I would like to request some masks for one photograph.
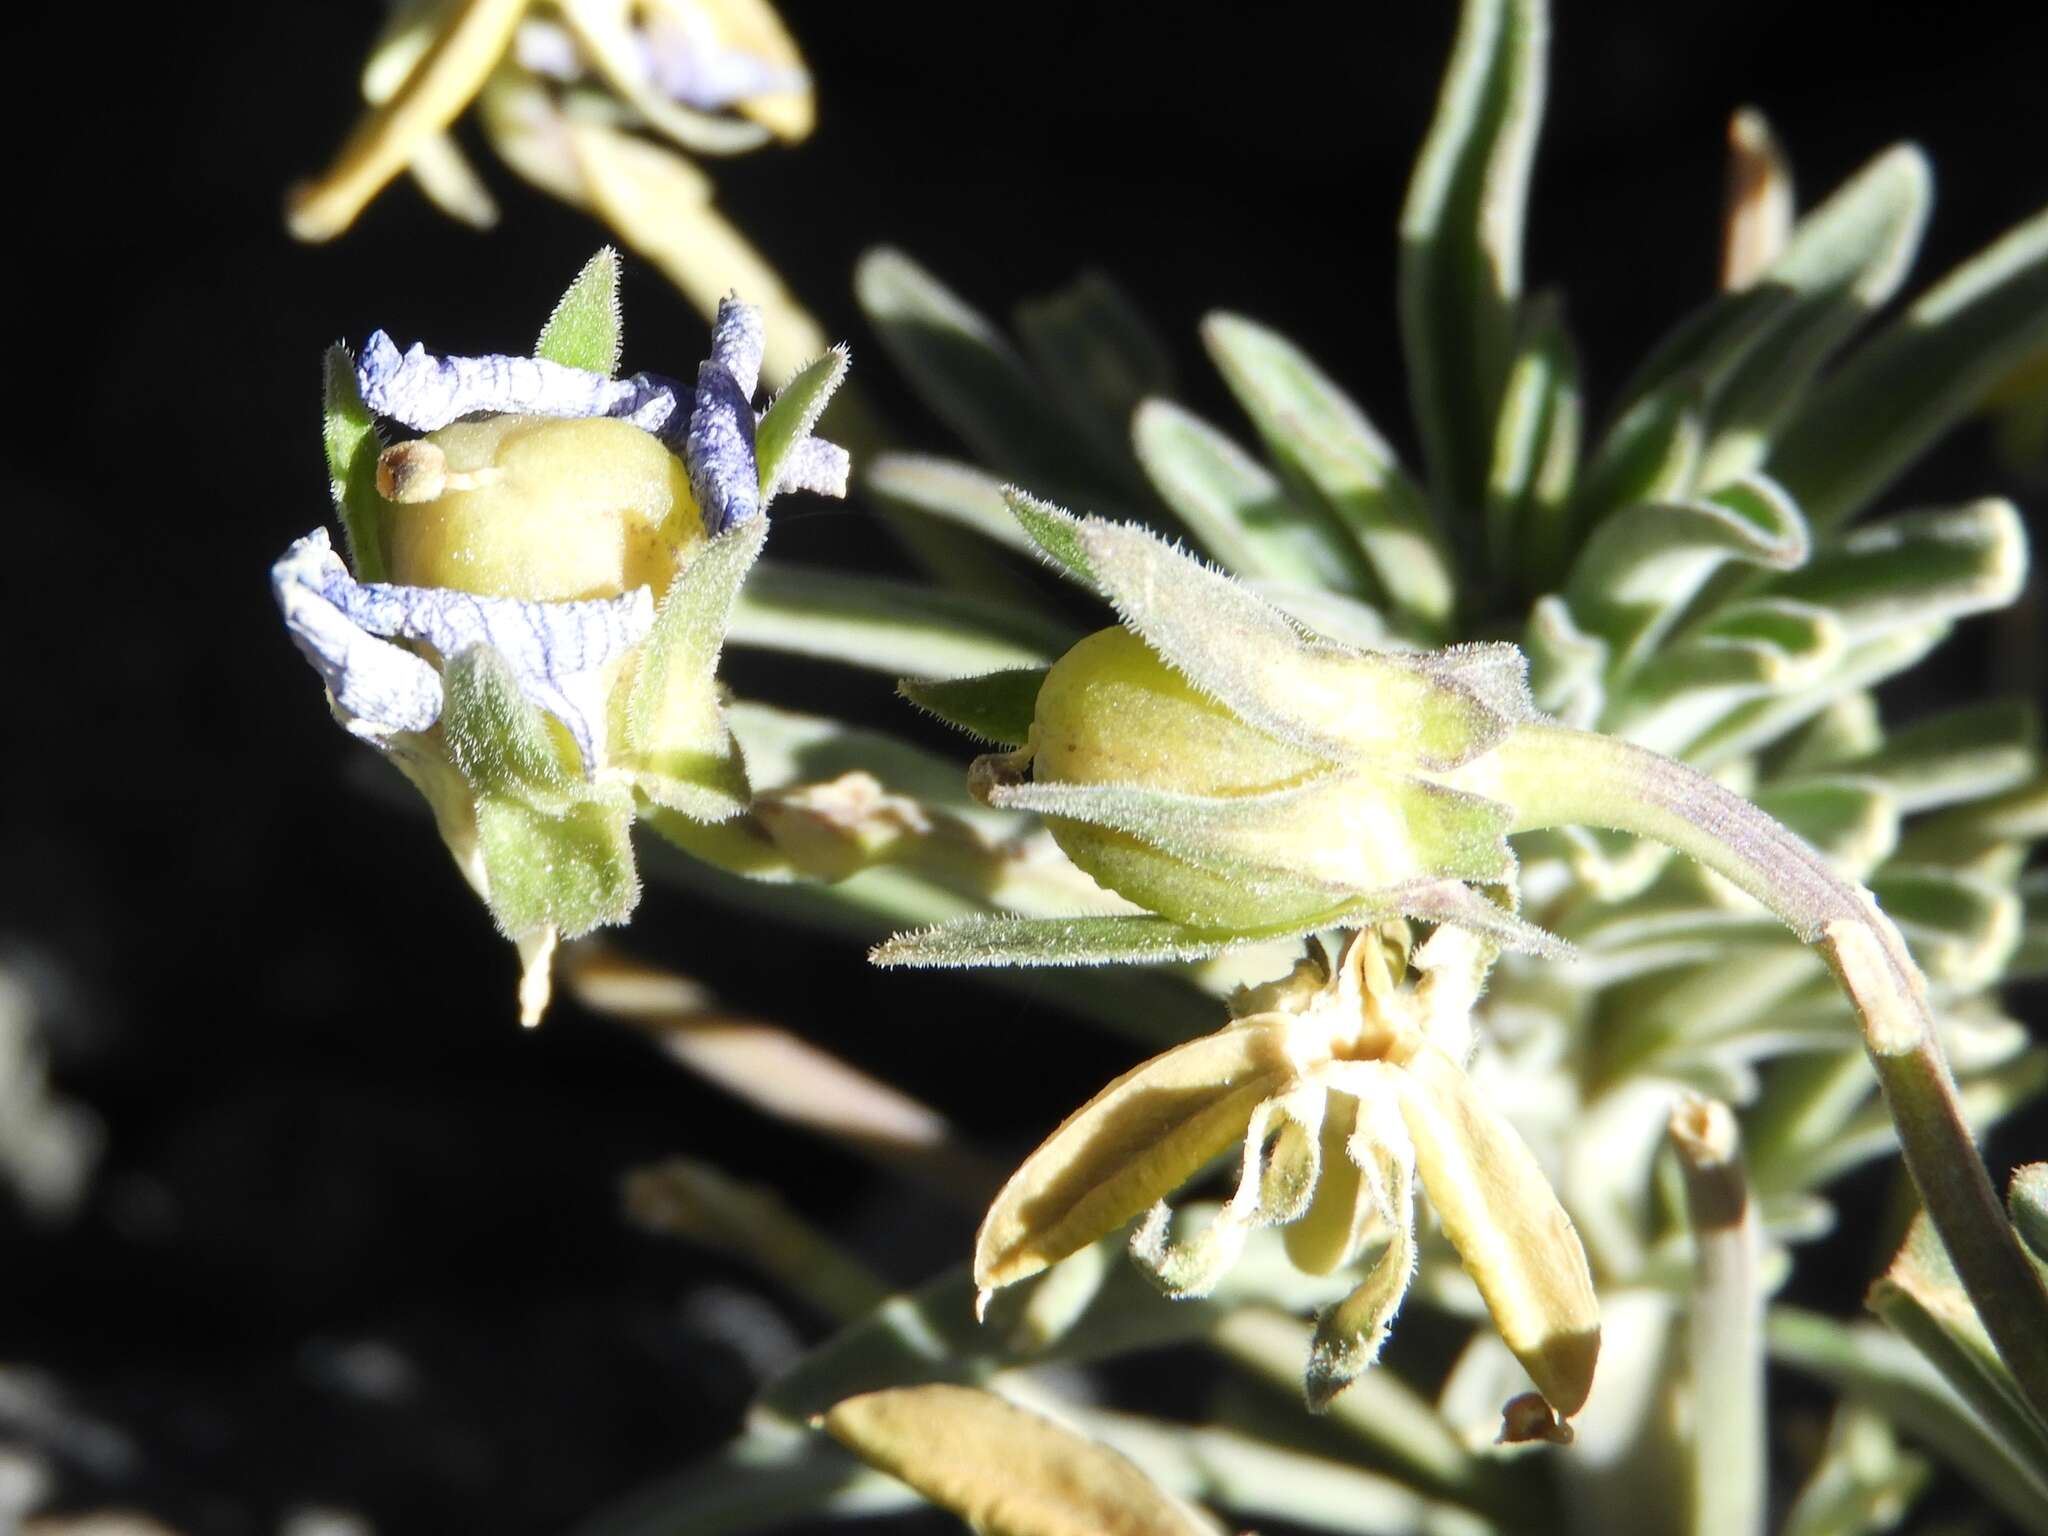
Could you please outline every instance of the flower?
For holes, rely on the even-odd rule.
[[[786,489],[844,495],[848,456],[811,432],[848,362],[842,350],[818,359],[762,414],[751,406],[763,352],[761,315],[733,297],[721,305],[711,353],[690,386],[652,373],[617,379],[616,256],[605,250],[584,270],[531,357],[442,357],[374,335],[357,360],[330,354],[327,439],[337,501],[347,524],[355,571],[337,556],[323,527],[295,542],[271,571],[288,634],[321,676],[338,720],[396,764],[426,795],[450,852],[525,961],[521,1016],[532,1024],[547,1004],[549,962],[558,941],[629,916],[639,891],[628,832],[637,815],[656,813],[713,823],[741,815],[752,800],[744,765],[726,724],[715,668],[736,591],[764,542],[768,502]],[[377,449],[374,417],[426,434]]]
[[[1334,968],[1319,945],[1283,981],[1239,994],[1226,1029],[1173,1048],[1119,1077],[1066,1120],[1018,1169],[992,1204],[978,1235],[973,1271],[984,1308],[990,1293],[1058,1262],[1143,1212],[1131,1246],[1137,1263],[1171,1296],[1206,1295],[1256,1228],[1280,1225],[1296,1267],[1324,1275],[1373,1254],[1357,1287],[1319,1317],[1305,1376],[1309,1405],[1319,1409],[1375,1360],[1415,1269],[1417,1181],[1504,1337],[1552,1409],[1568,1419],[1587,1399],[1599,1346],[1598,1309],[1582,1244],[1550,1185],[1516,1131],[1476,1093],[1461,1064],[1471,1047],[1470,1013],[1493,957],[1492,946],[1465,929],[1441,925],[1411,956],[1405,923],[1352,932]],[[1238,1187],[1212,1223],[1190,1241],[1172,1242],[1165,1196],[1236,1140],[1244,1147]]]

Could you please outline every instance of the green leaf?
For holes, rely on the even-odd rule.
[[[1126,428],[1141,399],[1170,390],[1174,379],[1170,354],[1136,304],[1106,274],[1088,270],[1060,291],[1019,305],[1014,314],[1015,330],[1026,352],[1075,430],[1086,436],[1104,463],[1123,466],[1135,492],[1136,479],[1128,474],[1130,446]]]
[[[1374,590],[1383,593],[1392,609],[1427,634],[1442,634],[1447,629],[1457,594],[1455,575],[1434,529],[1425,500],[1401,470],[1393,452],[1356,404],[1290,341],[1255,322],[1230,314],[1212,314],[1203,321],[1202,337],[1220,372],[1278,463],[1307,487],[1350,535],[1368,563]]]
[[[764,505],[779,489],[783,466],[789,452],[812,434],[824,410],[844,378],[851,361],[845,346],[836,346],[804,367],[777,396],[757,425],[755,440],[760,489]]]
[[[2021,899],[2004,884],[1962,871],[1942,867],[1891,864],[1869,882],[1872,893],[1895,923],[1931,981],[1967,990],[1996,983],[2021,939]]]
[[[978,467],[927,456],[892,452],[873,457],[858,471],[860,488],[892,510],[926,516],[969,530],[1016,552],[1035,555],[1039,550],[1012,514],[1004,497],[1002,481]]]
[[[1798,567],[1810,553],[1807,527],[1797,508],[1774,483],[1758,477],[1741,479],[1697,501],[1641,503],[1622,509],[1594,528],[1571,571],[1565,594],[1576,622],[1609,640],[1615,673],[1625,675],[1667,634],[1712,575],[1732,560],[1783,570]]]
[[[1767,1342],[1773,1359],[1827,1382],[1852,1402],[1868,1403],[1963,1474],[1983,1495],[2035,1536],[2048,1536],[2048,1478],[2039,1462],[2022,1457],[1987,1427],[1928,1362],[1905,1343],[1874,1325],[1851,1327],[1816,1314],[1776,1306],[1767,1319]]]
[[[1683,749],[1682,756],[1694,765],[1710,770],[1732,759],[1763,748],[1776,741],[1842,697],[1870,687],[1915,665],[1946,637],[1950,628],[1945,620],[1895,629],[1831,654],[1820,680],[1775,697],[1757,699],[1726,713]],[[1827,616],[1805,603],[1788,606]]]
[[[1778,1536],[1877,1536],[1896,1527],[1900,1512],[1911,1509],[1933,1475],[1927,1460],[1902,1450],[1887,1418],[1866,1408],[1847,1405],[1836,1412],[1826,1448],[1786,1515]]]
[[[1789,288],[1760,283],[1737,292],[1721,293],[1687,317],[1655,348],[1617,396],[1613,419],[1620,420],[1650,395],[1670,389],[1691,390],[1708,400],[1794,302],[1796,296]]]
[[[1916,252],[1932,196],[1932,172],[1919,148],[1902,144],[1880,155],[1796,226],[1785,250],[1758,279],[1759,287],[1787,291],[1793,296],[1713,398],[1711,434],[1703,471],[1703,483],[1714,486],[1761,463],[1773,436],[1839,344],[1901,285]]]
[[[1525,591],[1544,591],[1558,580],[1569,552],[1567,515],[1580,452],[1582,406],[1576,353],[1556,299],[1547,296],[1529,305],[1522,321],[1522,337],[1506,380],[1493,446],[1492,466],[1486,489],[1487,543],[1495,580]]]
[[[622,350],[622,327],[619,295],[620,259],[615,248],[606,245],[593,255],[564,294],[541,332],[534,354],[539,359],[610,376],[616,375]]]
[[[1112,1530],[1122,1536],[1218,1536],[1215,1523],[1162,1491],[1125,1457],[1094,1441],[981,1390],[942,1383],[863,1394],[837,1403],[824,1417],[823,1428],[869,1463],[898,1477],[987,1536],[1096,1536]]]
[[[1067,625],[1022,610],[1003,608],[990,599],[965,596],[927,585],[765,561],[756,567],[735,607],[729,633],[733,643],[843,663],[892,675],[966,676],[998,669],[1040,665],[1064,650],[1075,637]]]
[[[1704,633],[1668,647],[1640,667],[1623,694],[1612,700],[1602,727],[1669,754],[1710,733],[1753,702],[1806,696],[1831,684],[1850,656],[1840,621],[1825,607],[1779,599],[1754,601],[1724,612]]]
[[[898,685],[899,695],[951,724],[989,742],[1012,747],[1022,746],[1029,735],[1037,696],[1049,668],[1021,668],[950,680],[902,679]]]
[[[2014,1171],[2008,1188],[2008,1207],[2015,1227],[2037,1263],[2048,1265],[2048,1163],[2037,1162],[2024,1165]]]
[[[1904,814],[1913,814],[1945,806],[1981,800],[2025,784],[2039,765],[2040,716],[2030,704],[2004,700],[1967,706],[1930,717],[1888,737],[1878,748],[1840,764],[1846,770],[1882,781]]]
[[[1447,521],[1471,517],[1484,503],[1486,471],[1495,439],[1495,417],[1508,367],[1521,280],[1523,225],[1529,175],[1542,108],[1548,37],[1548,10],[1541,0],[1466,0],[1434,121],[1411,179],[1401,221],[1400,317],[1415,416],[1421,430],[1434,493]]]
[[[1521,645],[1529,659],[1531,695],[1537,708],[1575,726],[1588,727],[1599,718],[1605,702],[1602,684],[1609,654],[1606,642],[1581,628],[1565,602],[1553,594],[1540,599],[1533,605]]]
[[[1923,1212],[1916,1215],[1904,1243],[1886,1271],[1871,1287],[1865,1304],[1937,1369],[1948,1384],[1978,1412],[1988,1429],[2022,1459],[2036,1466],[2048,1466],[2048,1427],[2032,1409],[1993,1342],[1957,1276],[1938,1235]]]
[[[1804,404],[1772,449],[1770,470],[1797,495],[1818,526],[1832,526],[1854,516],[1984,397],[1989,388],[2048,338],[2048,209],[2029,218],[1911,304],[1897,320],[1850,357]]]
[[[1619,509],[1640,502],[1674,501],[1686,497],[1693,488],[1705,438],[1704,396],[1696,382],[1681,379],[1644,397],[1620,417],[1601,442],[1579,480],[1570,511],[1570,523],[1576,529],[1592,528]]]
[[[331,498],[342,519],[354,575],[363,582],[385,581],[388,574],[382,540],[382,499],[376,488],[376,464],[381,449],[372,415],[362,401],[355,381],[353,362],[344,346],[329,347],[323,358],[323,440],[329,473]]]
[[[1846,776],[1810,777],[1762,786],[1753,796],[1755,802],[1773,818],[1816,847],[1844,878],[1862,881],[1897,848],[1902,807],[1880,780]]]
[[[993,325],[904,253],[884,247],[866,253],[855,271],[856,298],[889,354],[933,412],[974,449],[977,456],[1005,474],[1071,490],[1102,483],[1102,466],[1077,445],[1072,426]]]
[[[1355,561],[1320,506],[1303,506],[1266,468],[1215,427],[1171,402],[1150,398],[1138,408],[1131,426],[1136,454],[1154,489],[1189,529],[1202,549],[1234,574],[1317,587],[1345,588],[1353,584]]]
[[[1806,567],[1776,579],[1770,589],[1779,595],[1827,607],[1839,617],[1851,642],[1860,642],[1888,632],[2002,607],[2018,598],[2026,573],[2026,537],[2019,515],[2010,502],[1988,498],[1952,508],[1908,514],[1853,531],[1818,550]]]
[[[755,518],[709,541],[673,582],[640,653],[626,696],[624,767],[634,774],[636,786],[654,803],[701,821],[722,821],[743,813],[751,799],[746,772],[726,721],[717,674],[718,663],[739,593],[765,542],[767,519]]]

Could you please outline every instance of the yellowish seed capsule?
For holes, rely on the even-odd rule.
[[[651,587],[656,601],[706,538],[685,465],[652,435],[621,420],[501,416],[450,425],[423,439],[387,450],[378,463],[378,488],[388,501],[385,541],[391,581],[407,585],[441,587],[538,602],[614,597],[639,586]]]

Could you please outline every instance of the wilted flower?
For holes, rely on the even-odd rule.
[[[1354,933],[1333,970],[1318,945],[1285,982],[1240,994],[1228,1028],[1174,1048],[1120,1077],[1063,1123],[1011,1178],[990,1209],[978,1237],[974,1274],[983,1296],[1055,1263],[1150,1208],[1132,1241],[1133,1257],[1172,1296],[1202,1296],[1212,1289],[1255,1228],[1284,1224],[1287,1251],[1299,1269],[1326,1275],[1378,1249],[1359,1286],[1320,1317],[1307,1368],[1307,1397],[1318,1409],[1374,1361],[1415,1271],[1417,1179],[1507,1341],[1553,1409],[1569,1417],[1586,1401],[1599,1348],[1598,1310],[1583,1248],[1548,1182],[1514,1129],[1478,1095],[1462,1067],[1471,1045],[1470,1016],[1493,951],[1468,931],[1442,926],[1411,956],[1416,978],[1409,983],[1405,924]],[[1166,1196],[1236,1140],[1245,1148],[1237,1190],[1208,1228],[1184,1244],[1170,1241]]]
[[[711,356],[690,386],[651,373],[617,379],[616,257],[606,250],[578,278],[532,357],[455,358],[399,349],[378,332],[352,367],[339,349],[329,357],[327,438],[336,496],[350,534],[353,573],[320,529],[293,544],[271,575],[289,633],[326,682],[333,710],[348,730],[382,750],[426,794],[457,863],[524,956],[523,1015],[532,1023],[546,1004],[549,959],[558,940],[628,916],[639,892],[627,830],[648,811],[712,823],[741,815],[752,796],[726,721],[714,672],[733,600],[765,537],[764,508],[783,489],[844,495],[847,455],[810,432],[847,366],[843,351],[822,357],[758,417],[751,403],[762,357],[760,315],[734,298],[721,306]],[[373,415],[427,435],[378,450]]]
[[[486,139],[516,173],[553,195],[591,212],[664,269],[708,317],[729,287],[744,290],[772,321],[766,373],[777,384],[824,348],[822,332],[788,295],[772,269],[712,206],[710,184],[683,154],[729,155],[808,136],[815,121],[810,77],[790,35],[764,0],[461,0],[444,4],[401,4],[362,70],[367,111],[326,172],[295,187],[288,198],[287,224],[300,239],[322,241],[339,236],[394,177],[407,172],[444,213],[484,228],[499,217],[495,200],[448,130],[474,104]]]

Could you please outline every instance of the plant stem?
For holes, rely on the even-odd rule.
[[[1574,825],[1602,827],[1655,839],[1698,860],[1762,903],[1806,942],[1817,945],[1862,1018],[1865,1043],[1900,1140],[1905,1162],[1968,1294],[2030,1403],[2048,1414],[2048,1293],[2020,1246],[1964,1120],[1926,1000],[1924,980],[1895,929],[1866,891],[1836,875],[1812,847],[1741,797],[1688,766],[1622,740],[1541,722],[1522,724],[1476,765],[1498,776],[1484,789],[1516,807],[1515,832]]]

